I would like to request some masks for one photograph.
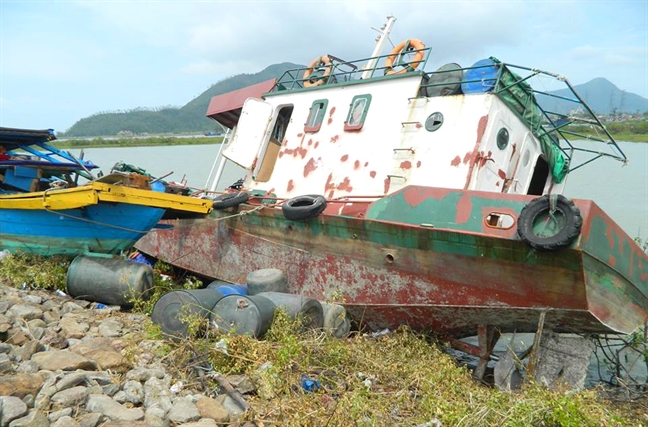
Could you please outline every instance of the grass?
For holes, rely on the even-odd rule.
[[[196,145],[219,144],[223,141],[223,136],[215,137],[181,138],[170,136],[155,136],[144,138],[129,138],[107,139],[102,138],[58,140],[53,142],[52,145],[59,149],[80,148],[122,147],[160,146],[165,145]]]
[[[252,407],[245,415],[245,419],[261,421],[267,426],[278,425],[287,427],[326,426],[416,426],[420,425],[465,426],[557,427],[588,426],[648,426],[648,402],[645,394],[641,400],[619,404],[606,400],[596,389],[574,392],[567,390],[550,390],[529,381],[519,392],[501,392],[473,380],[471,373],[444,351],[447,344],[404,327],[376,339],[367,334],[356,333],[345,339],[337,339],[317,331],[304,331],[301,324],[278,311],[271,327],[263,339],[227,334],[218,334],[206,328],[202,318],[187,318],[193,335],[188,339],[175,341],[164,339],[159,326],[149,323],[138,332],[142,336],[132,338],[131,358],[135,360],[139,342],[145,339],[157,339],[156,354],[174,377],[208,394],[217,389],[216,381],[197,366],[225,374],[245,374],[254,381],[257,392],[244,398]],[[6,257],[0,262],[0,278],[16,287],[25,283],[34,288],[65,289],[65,272],[69,263],[69,258],[45,258],[20,254]],[[162,264],[156,264],[157,275],[151,299],[134,304],[134,311],[150,313],[157,299],[171,289],[200,287],[202,283],[188,275],[171,282],[159,273],[174,273]],[[311,392],[306,391],[301,385],[306,378],[320,385]]]

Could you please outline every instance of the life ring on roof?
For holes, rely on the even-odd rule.
[[[385,75],[402,74],[412,71],[417,68],[422,61],[424,56],[424,50],[425,46],[423,42],[420,40],[412,38],[413,39],[407,39],[394,47],[385,61],[385,69],[386,67]],[[411,62],[405,63],[393,64],[400,55],[408,52],[406,51],[416,51],[414,58]],[[398,65],[404,66],[401,70],[397,70],[393,67]]]
[[[529,202],[521,211],[517,221],[517,229],[519,237],[533,248],[546,251],[557,250],[569,246],[580,233],[582,222],[580,211],[573,201],[561,195],[554,196],[550,195],[545,195]]]
[[[315,58],[308,66],[303,76],[304,82],[304,87],[313,87],[322,85],[328,82],[328,78],[331,72],[332,68],[331,64],[331,60],[328,55],[324,55]],[[322,75],[318,74],[313,75],[315,70],[322,67],[327,67]]]
[[[303,195],[285,201],[282,205],[282,212],[285,218],[289,220],[304,220],[315,217],[324,211],[327,205],[326,198],[321,195]]]

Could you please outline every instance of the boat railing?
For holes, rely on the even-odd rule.
[[[431,48],[408,50],[404,53],[383,55],[375,57],[364,58],[352,61],[346,61],[332,55],[327,55],[331,60],[331,65],[316,67],[309,78],[304,78],[304,73],[310,68],[306,67],[286,71],[278,80],[273,91],[308,89],[306,83],[314,77],[324,79],[326,86],[340,84],[357,81],[388,77],[405,74],[407,64],[419,71],[424,69],[429,59]],[[412,55],[416,55],[419,52],[423,52],[423,57],[419,60],[409,59]],[[321,76],[326,67],[332,67],[330,74],[326,77]],[[385,61],[390,57],[394,57],[392,66],[386,66]],[[362,79],[362,74],[368,71],[369,78]]]
[[[559,150],[566,159],[566,174],[599,158],[606,157],[626,163],[627,158],[598,116],[587,104],[565,77],[551,72],[500,62],[492,57],[494,63],[453,69],[441,69],[427,74],[428,81],[421,84],[421,93],[425,94],[429,88],[455,88],[454,94],[462,93],[459,88],[472,84],[483,87],[482,93],[492,92],[504,101],[530,128],[532,132],[542,143]]]

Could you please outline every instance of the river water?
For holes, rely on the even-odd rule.
[[[632,237],[640,237],[645,240],[648,236],[648,143],[634,143],[620,142],[619,145],[629,159],[629,164],[623,167],[620,162],[609,159],[601,159],[574,171],[568,178],[565,195],[571,198],[576,198],[593,200],[605,211]],[[209,187],[206,183],[220,147],[219,145],[186,145],[184,146],[128,147],[95,148],[85,149],[85,157],[100,165],[103,172],[107,173],[116,162],[122,161],[145,169],[154,176],[161,176],[173,172],[166,180],[179,182],[185,177],[189,186],[199,188]],[[218,189],[222,189],[244,176],[244,172],[233,164],[227,163]],[[78,151],[72,153],[78,155]]]

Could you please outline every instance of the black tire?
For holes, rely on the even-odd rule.
[[[304,220],[315,217],[325,210],[327,203],[325,197],[320,195],[303,195],[285,201],[282,205],[282,211],[285,218],[289,220]]]
[[[219,210],[228,208],[233,207],[245,202],[249,199],[249,193],[242,191],[240,192],[232,193],[228,193],[222,194],[214,198],[213,207],[214,209]]]
[[[550,195],[545,195],[529,202],[521,211],[517,222],[517,232],[521,239],[535,249],[551,251],[560,249],[569,246],[579,236],[582,224],[582,218],[579,210],[571,200],[561,195],[557,195],[556,208],[552,219],[549,215],[550,211]],[[548,225],[553,226],[548,235],[536,231],[541,225],[542,220],[545,224],[545,228],[540,231],[545,231]]]

